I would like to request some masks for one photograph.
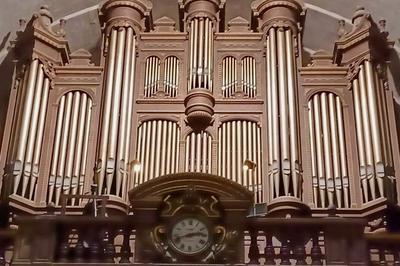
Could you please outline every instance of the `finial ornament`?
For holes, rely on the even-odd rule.
[[[57,30],[57,34],[61,37],[65,37],[66,36],[66,32],[65,27],[67,21],[64,19],[60,19],[59,26],[60,27],[58,31]]]
[[[386,29],[386,20],[382,18],[383,19],[380,19],[378,23],[379,25],[380,32],[387,32]]]
[[[345,21],[342,19],[338,21],[338,33],[337,31],[338,37],[339,39],[343,37],[345,35],[346,35],[347,32],[345,26]]]

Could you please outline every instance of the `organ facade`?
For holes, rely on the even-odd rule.
[[[391,222],[389,213],[396,212],[400,198],[399,149],[393,90],[388,71],[389,54],[394,47],[385,29],[378,26],[364,8],[357,8],[348,29],[340,28],[333,52],[317,51],[308,62],[304,55],[302,39],[306,10],[301,0],[256,0],[251,3],[252,21],[239,17],[225,22],[225,0],[178,0],[179,24],[166,16],[153,21],[151,0],[107,0],[99,8],[102,36],[100,65],[91,64],[91,54],[84,50],[70,51],[63,19],[58,27],[51,27],[53,19],[46,5],[26,24],[22,21],[13,48],[15,67],[0,155],[1,197],[13,214],[11,221],[18,224],[18,217],[23,217],[14,246],[15,266],[28,262],[82,262],[87,258],[99,264],[105,261],[195,263],[275,263],[362,265],[374,260],[399,262],[399,249],[392,245],[379,246],[372,235],[385,229]],[[49,251],[36,254],[30,246],[38,240],[23,233],[32,229],[33,217],[41,217],[46,212],[56,213],[67,228],[62,236],[51,242]],[[86,223],[100,226],[92,216],[77,225],[67,217],[74,216],[79,222],[88,202],[99,203],[107,214],[102,223],[115,226],[102,236],[96,248],[82,246],[85,239],[80,228]],[[183,237],[174,238],[174,228],[186,228],[191,221],[208,230],[195,249],[196,239],[184,242]],[[351,241],[359,241],[361,253],[347,251]],[[344,242],[342,251],[330,233],[332,228]],[[302,229],[301,242],[294,231],[288,235],[282,233],[293,227]],[[248,216],[248,210],[255,210],[256,217]],[[123,246],[117,253],[114,242]],[[358,228],[346,236],[348,228]],[[307,224],[315,229],[308,234]]]

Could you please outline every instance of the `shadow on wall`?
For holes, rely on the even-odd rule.
[[[11,90],[13,75],[13,54],[11,49],[0,64],[0,78],[1,82],[0,83],[0,151],[2,151],[2,141],[4,132],[8,106]],[[7,41],[10,35],[9,32],[3,40],[0,47],[0,51],[5,48],[8,42]]]
[[[394,89],[393,87],[394,93],[393,95],[394,99],[394,106],[396,121],[397,135],[400,136],[400,61],[399,54],[394,50],[392,50],[390,56],[389,70],[393,81]]]

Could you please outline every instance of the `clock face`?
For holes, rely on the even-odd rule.
[[[173,225],[171,233],[171,243],[175,250],[186,255],[194,255],[201,252],[208,247],[210,241],[210,237],[208,228],[205,223],[195,218],[184,218]]]

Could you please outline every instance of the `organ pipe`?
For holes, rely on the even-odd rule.
[[[145,70],[145,97],[154,97],[158,91],[158,86],[160,79],[161,63],[159,58],[154,56],[150,56],[152,57],[147,58],[146,63]]]
[[[30,129],[28,133],[28,138],[25,156],[23,171],[22,196],[25,196],[29,181],[31,177],[32,171],[32,162],[36,137],[36,132],[38,124],[39,115],[40,107],[40,101],[43,89],[44,76],[43,67],[40,63],[35,87],[34,89],[36,91],[34,92],[33,105],[31,111],[32,113],[30,119]]]
[[[74,195],[83,193],[84,178],[86,170],[87,152],[89,139],[89,135],[91,116],[92,101],[86,93],[78,91],[71,91],[61,97],[57,115],[55,139],[54,138],[52,161],[50,173],[48,193],[48,202],[53,202],[58,206],[61,194],[70,194]],[[71,200],[70,204],[75,206],[75,200]]]
[[[126,181],[128,168],[127,164],[129,159],[125,157],[125,151],[128,144],[129,134],[130,128],[127,127],[127,122],[128,114],[127,110],[128,108],[129,92],[131,84],[130,80],[131,68],[131,64],[129,64],[124,67],[123,73],[122,88],[121,102],[120,109],[119,124],[120,128],[118,136],[118,142],[116,162],[116,188],[115,195],[122,196],[120,193],[122,188],[122,183],[126,184]],[[124,57],[124,62],[129,62],[132,58],[132,46],[134,42],[133,35],[133,31],[131,27],[126,30],[126,34],[125,47],[126,51]]]
[[[290,155],[288,135],[289,135],[288,112],[287,85],[287,73],[285,69],[286,64],[285,35],[283,29],[278,29],[277,34],[277,38],[278,70],[279,95],[280,129],[280,140],[282,176],[283,185],[284,191],[284,195],[289,196],[290,169]]]
[[[387,138],[386,127],[386,122],[384,105],[382,102],[382,94],[380,84],[374,68],[371,62],[367,60],[359,67],[358,77],[353,80],[353,93],[355,101],[354,105],[356,117],[357,140],[360,169],[361,183],[365,202],[381,197],[388,196],[389,191],[385,191],[385,179],[386,175],[385,170],[385,164],[390,164],[390,152],[388,152],[389,146],[385,139]],[[378,189],[378,196],[376,190],[376,185]]]
[[[309,125],[311,152],[311,160],[313,183],[313,190],[314,202],[317,207],[327,207],[327,204],[334,204],[339,207],[350,207],[350,203],[348,187],[347,164],[347,160],[345,148],[342,106],[340,98],[331,92],[321,92],[315,95],[308,101],[309,111],[308,115],[309,119]]]
[[[34,200],[34,194],[39,173],[40,157],[42,146],[42,142],[44,131],[44,125],[46,116],[49,90],[50,84],[49,78],[44,75],[44,65],[36,58],[30,63],[30,67],[24,71],[22,80],[18,88],[18,97],[15,114],[16,118],[12,141],[13,144],[10,161],[12,159],[14,166],[13,172],[14,176],[13,193],[21,196],[29,200]]]
[[[271,158],[269,161],[269,175],[271,194],[273,198],[283,196],[289,196],[300,197],[301,193],[300,161],[299,154],[297,111],[297,97],[296,64],[294,44],[294,37],[290,28],[282,27],[271,27],[268,32],[267,41],[267,77],[269,77],[267,83],[267,95],[269,104],[267,117],[268,131],[268,153]],[[248,74],[243,74],[254,84],[249,87],[254,87],[256,81],[255,70],[255,61],[243,64],[253,70]]]
[[[222,141],[221,145],[218,145],[219,149],[218,154],[220,154],[219,158],[218,167],[222,167],[218,171],[222,176],[230,179],[246,187],[255,193],[255,202],[263,202],[262,186],[263,188],[262,167],[261,128],[254,122],[237,120],[239,121],[230,121],[222,123],[218,130],[218,139]],[[255,169],[250,169],[246,171],[243,168],[243,162],[249,160],[256,164]]]
[[[185,148],[185,170],[189,172],[200,172],[207,173],[211,174],[211,160],[212,160],[211,156],[212,138],[208,133],[204,132],[197,132],[199,133],[192,132],[186,137]]]
[[[376,183],[374,162],[373,158],[372,143],[371,131],[370,116],[368,109],[368,104],[366,88],[364,70],[363,66],[360,66],[359,80],[362,111],[361,113],[364,122],[363,125],[363,135],[365,143],[366,155],[366,174],[368,182],[372,200],[376,199]]]
[[[96,179],[100,193],[112,194],[121,197],[126,189],[128,182],[127,178],[129,174],[128,169],[130,138],[130,130],[131,126],[134,82],[136,50],[135,49],[136,43],[133,28],[129,27],[120,27],[112,30],[109,37],[109,49],[107,62],[106,66],[107,72],[105,76],[106,82],[105,91],[104,95],[102,128],[100,140],[99,158],[97,164]],[[160,71],[153,68],[155,65],[155,60],[151,60],[145,69],[159,76]],[[154,82],[158,83],[158,79]]]
[[[189,83],[188,90],[196,88],[204,88],[212,91],[212,69],[213,47],[214,26],[212,21],[207,17],[195,17],[189,22],[190,56]]]
[[[149,121],[146,121],[141,124],[138,129],[137,140],[137,148],[136,158],[143,164],[142,171],[134,174],[134,186],[138,186],[142,183],[162,175],[175,173],[178,171],[179,153],[178,151],[179,147],[179,134],[180,130],[178,126],[175,122],[164,120],[153,120]]]
[[[179,59],[173,56],[169,56],[171,57],[166,58],[165,63],[166,66],[164,72],[164,93],[169,96],[172,97],[176,97],[177,95],[178,88],[179,84]]]
[[[23,175],[23,168],[25,156],[27,141],[27,137],[29,132],[29,128],[31,111],[35,89],[36,82],[37,78],[39,65],[39,61],[37,59],[32,61],[29,69],[28,82],[26,88],[24,103],[22,109],[22,114],[21,123],[19,129],[19,135],[16,146],[16,153],[14,161],[14,171],[15,177],[13,193],[17,193],[22,173]]]

